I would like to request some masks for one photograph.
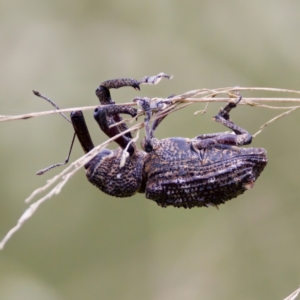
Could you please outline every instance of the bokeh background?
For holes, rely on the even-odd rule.
[[[300,112],[296,112],[271,125],[253,141],[253,146],[266,148],[269,156],[269,164],[252,190],[220,207],[187,210],[171,208],[163,209],[140,194],[126,200],[106,196],[87,182],[83,171],[79,172],[56,197],[45,203],[14,237],[0,254],[0,300],[27,299],[144,299],[283,299],[300,284],[300,265],[299,138]],[[300,2],[290,0],[219,1],[156,1],[89,1],[1,0],[0,6],[0,115],[11,115],[51,109],[50,105],[32,94],[31,90],[36,89],[52,98],[62,108],[97,104],[94,89],[104,80],[119,77],[138,78],[163,72],[174,75],[173,81],[162,81],[158,86],[143,86],[140,93],[128,88],[111,91],[116,102],[129,102],[134,96],[164,97],[198,88],[215,88],[229,86],[263,86],[299,89],[300,59],[299,52]],[[34,174],[43,167],[65,160],[72,136],[72,127],[59,114],[43,117],[0,124],[0,238],[15,224],[26,207],[23,201],[30,193],[60,171],[55,169],[40,177]],[[203,108],[202,103],[168,116],[157,131],[157,137],[180,136],[192,137],[202,133],[224,131],[221,126],[210,121],[221,105],[210,105],[206,115],[193,116],[193,112]],[[241,106],[232,113],[233,121],[254,133],[265,122],[279,112]],[[85,115],[95,143],[102,143],[106,138],[99,130],[90,110]],[[77,141],[71,159],[74,160],[83,154]],[[256,93],[251,96],[282,96]]]

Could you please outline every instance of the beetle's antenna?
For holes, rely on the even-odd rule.
[[[67,164],[69,160],[74,143],[76,135],[76,132],[74,132],[71,144],[68,155],[65,161],[61,163],[57,163],[49,166],[48,167],[37,172],[36,175],[42,175],[48,171],[58,166],[61,166]]]
[[[56,104],[56,103],[46,96],[35,90],[33,90],[34,95],[35,95],[47,101],[53,106],[57,109],[59,110],[60,109]],[[60,114],[69,122],[71,123],[70,119],[63,113],[61,112]]]
[[[71,154],[75,139],[76,135],[76,132],[74,132],[71,144],[68,155],[65,161],[61,163],[58,163],[51,165],[48,167],[37,172],[36,175],[42,175],[48,171],[56,167],[64,165],[68,163]],[[56,103],[46,96],[37,91],[33,90],[34,95],[35,95],[47,101],[48,102],[57,109],[59,110],[60,108],[58,107]],[[66,119],[68,122],[72,123],[70,119],[63,113],[61,112],[62,117]]]

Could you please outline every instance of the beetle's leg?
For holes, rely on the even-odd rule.
[[[227,133],[225,132],[217,132],[219,133],[204,134],[199,135],[194,138],[197,139],[201,139],[201,140],[214,138],[220,135],[223,135]]]
[[[109,80],[105,81],[99,85],[99,86],[96,90],[96,94],[99,99],[101,105],[114,104],[116,103],[111,99],[110,91],[108,90],[112,88],[117,89],[121,87],[130,86],[137,90],[140,90],[140,84],[156,84],[163,78],[171,79],[172,77],[164,73],[161,73],[155,76],[147,76],[138,81],[132,78],[121,78]]]
[[[96,94],[99,100],[101,105],[115,104],[111,97],[109,89],[113,88],[117,89],[123,87],[130,86],[137,90],[140,90],[140,84],[156,84],[163,78],[171,79],[172,77],[164,73],[159,74],[154,76],[146,76],[139,81],[132,78],[122,78],[109,80],[102,82],[96,90]],[[111,116],[113,122],[118,123],[122,121],[122,117],[117,114]],[[124,131],[128,129],[127,125],[124,123],[122,123],[118,126],[121,131]],[[128,138],[132,138],[131,133],[129,132],[125,134]]]
[[[226,133],[219,133],[204,135],[200,135],[196,137],[193,141],[193,146],[197,148],[203,148],[218,144],[233,145],[238,146],[250,144],[252,140],[252,137],[250,133],[241,127],[235,124],[229,120],[229,114],[232,108],[235,108],[237,104],[241,99],[241,97],[239,97],[238,101],[234,102],[230,101],[225,107],[225,108],[220,110],[219,114],[214,117],[214,120],[222,124],[232,130],[236,134]]]
[[[90,136],[82,111],[72,111],[70,115],[72,124],[77,136],[80,143],[83,149],[84,153],[86,153],[90,151],[94,148],[94,145]]]
[[[231,110],[231,109],[235,108],[242,98],[242,96],[240,96],[236,102],[232,101],[229,102],[224,108],[225,109],[221,109],[218,115],[214,117],[214,120],[222,124],[227,127],[233,131],[239,136],[238,139],[239,140],[238,145],[241,145],[250,144],[252,140],[252,137],[250,133],[241,127],[233,123],[233,122],[229,120],[229,114]]]
[[[94,117],[101,129],[107,136],[111,138],[123,132],[123,130],[120,130],[119,126],[109,127],[114,124],[114,119],[113,121],[112,116],[120,114],[128,114],[134,117],[137,115],[137,111],[134,107],[126,106],[109,105],[105,106],[100,106],[94,110]],[[115,140],[119,145],[124,150],[128,144],[132,139],[124,134]],[[128,151],[131,156],[134,152],[135,148],[133,144],[129,144]]]
[[[121,87],[130,86],[137,90],[140,90],[139,84],[141,84],[137,80],[130,78],[121,78],[117,79],[114,79],[105,81],[99,85],[99,86],[96,90],[96,94],[99,100],[101,105],[115,104],[115,103],[111,98],[110,92],[109,89],[113,88],[117,89]]]
[[[164,112],[158,112],[156,115],[157,118],[153,121],[152,128],[152,134],[154,137],[154,133],[156,129],[158,126],[162,121],[168,114],[164,114],[162,113]],[[166,98],[171,98],[175,96],[175,94],[173,94]],[[164,102],[167,103],[167,101]],[[164,115],[160,116],[162,114]],[[169,102],[168,104],[170,104]]]
[[[115,104],[111,97],[109,89],[113,88],[116,89],[123,87],[130,86],[139,91],[140,89],[140,84],[156,84],[163,78],[171,79],[173,77],[161,72],[160,74],[159,74],[155,76],[146,76],[140,80],[138,82],[136,79],[130,78],[121,78],[109,80],[105,81],[99,85],[99,86],[96,90],[96,94],[99,100],[101,105]]]
[[[151,102],[151,100],[150,99],[146,97],[142,98],[141,97],[137,97],[133,99],[133,102],[137,102],[137,104],[141,107],[145,114],[145,118],[144,120],[145,126],[146,140],[149,141],[153,138],[154,138],[154,132],[163,119],[167,116],[162,110],[167,106],[165,105],[171,104],[171,101],[164,99],[162,99],[156,102]],[[151,127],[150,126],[150,122],[152,115],[152,111],[156,111],[156,117]],[[167,98],[171,98],[175,96],[176,95],[172,95]]]
[[[99,85],[95,92],[99,100],[101,105],[106,105],[115,104],[111,97],[109,89],[113,88],[117,89],[123,87],[130,86],[137,90],[140,90],[139,83],[137,80],[130,78],[121,78],[117,79],[114,79],[105,81]],[[119,114],[111,116],[111,118],[113,123],[118,123],[122,121],[122,117]],[[127,125],[125,123],[121,123],[118,128],[122,131],[124,131],[128,129]],[[132,138],[131,133],[129,132],[125,134],[128,138]]]
[[[133,102],[135,102],[141,107],[144,112],[145,116],[144,122],[146,139],[148,141],[150,141],[153,136],[153,133],[151,128],[150,127],[150,122],[152,114],[152,108],[150,104],[150,99],[146,97],[142,98],[141,97],[137,97],[133,99]]]

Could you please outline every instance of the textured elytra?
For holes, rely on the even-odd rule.
[[[154,131],[165,117],[159,115],[160,107],[164,107],[161,102],[157,104],[157,118],[150,127],[152,109],[148,98],[135,98],[137,103],[144,109],[146,117],[145,122],[145,137],[142,143],[143,151],[138,149],[133,141],[130,132],[114,140],[121,147],[114,151],[104,149],[85,166],[88,180],[102,191],[110,195],[118,197],[129,197],[138,192],[145,193],[146,198],[153,200],[162,207],[170,206],[186,208],[216,206],[236,197],[252,187],[267,163],[266,151],[262,148],[239,148],[251,143],[252,137],[247,131],[230,121],[229,114],[232,109],[236,107],[241,98],[236,101],[230,101],[213,119],[233,131],[229,133],[222,133],[202,134],[192,139],[186,138],[171,138],[160,140],[154,139]],[[120,114],[124,113],[133,116],[137,115],[137,109],[126,106],[116,106],[110,96],[109,88],[118,88],[124,86],[131,86],[138,90],[141,83],[156,83],[162,78],[169,78],[167,74],[162,73],[156,76],[146,77],[139,81],[129,78],[110,80],[104,82],[97,88],[96,93],[102,105],[95,110],[94,117],[103,132],[109,137],[113,137],[127,129],[126,123],[116,126],[110,126],[122,120]],[[87,128],[81,111],[71,112],[72,123],[84,151],[88,152],[94,147]],[[124,165],[121,162],[124,152],[128,155]]]
[[[160,147],[156,150],[154,150],[145,157],[144,170],[144,174],[146,174],[146,197],[155,201],[160,205],[164,207],[170,205],[177,207],[181,207],[190,208],[196,206],[216,206],[241,194],[246,190],[251,188],[267,163],[265,150],[260,148],[240,148],[223,145],[219,145],[206,149],[201,149],[201,155],[191,149],[191,142],[185,139],[173,138],[160,141]]]

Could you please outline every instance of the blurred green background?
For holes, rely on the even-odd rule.
[[[87,182],[83,171],[79,172],[56,197],[45,203],[14,237],[0,254],[0,300],[29,299],[165,299],[283,299],[300,284],[300,267],[299,138],[300,112],[296,112],[271,125],[254,140],[253,146],[266,148],[269,156],[269,164],[252,190],[220,207],[187,210],[171,208],[163,209],[140,194],[128,199],[119,199],[106,196]],[[215,88],[229,86],[263,86],[299,89],[300,59],[299,53],[300,1],[256,1],[179,1],[84,1],[80,0],[70,1],[5,0],[0,2],[0,115],[49,110],[51,105],[32,95],[31,89],[36,89],[50,97],[62,108],[90,105],[96,105],[98,101],[94,94],[95,88],[104,80],[119,77],[140,78],[162,72],[175,75],[173,81],[162,81],[158,86],[143,86],[140,93],[128,88],[111,91],[116,102],[128,102],[136,96],[164,97],[198,88]],[[55,169],[40,177],[34,175],[38,170],[65,159],[72,136],[71,126],[60,116],[53,115],[21,121],[0,123],[1,146],[0,167],[0,233],[1,239],[14,224],[26,208],[23,201],[32,191],[62,170]],[[192,137],[202,133],[223,131],[224,127],[211,121],[221,105],[210,105],[206,115],[193,116],[193,112],[203,108],[204,104],[198,104],[169,116],[157,131],[157,137],[180,136]],[[234,121],[253,133],[266,121],[279,112],[240,106],[231,114]],[[102,142],[107,138],[99,131],[90,111],[85,113],[95,144]],[[71,159],[74,160],[83,154],[77,141]],[[283,96],[278,94],[255,93],[255,96]]]

